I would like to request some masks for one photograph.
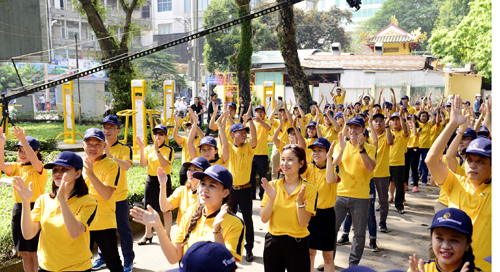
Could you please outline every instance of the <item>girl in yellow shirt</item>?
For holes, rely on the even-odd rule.
[[[33,193],[30,200],[27,204],[29,208],[33,208],[37,198],[44,193],[45,187],[47,180],[47,171],[44,170],[41,156],[38,150],[40,145],[39,141],[32,137],[26,135],[24,130],[16,126],[13,129],[13,135],[20,141],[15,146],[17,149],[17,157],[18,159],[16,163],[4,163],[4,149],[6,138],[1,127],[0,130],[0,170],[4,172],[7,176],[16,176],[21,178],[27,187],[31,183]],[[29,239],[25,239],[22,234],[21,227],[21,215],[25,205],[22,205],[23,200],[16,190],[14,190],[14,197],[15,203],[13,209],[13,216],[11,224],[15,249],[20,252],[23,259],[23,266],[25,271],[36,271],[38,267],[37,252],[37,248],[40,234],[36,233]]]

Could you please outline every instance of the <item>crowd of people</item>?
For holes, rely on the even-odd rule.
[[[418,193],[418,186],[438,185],[442,190],[435,207],[435,216],[431,226],[429,258],[426,262],[410,255],[408,271],[491,271],[491,264],[485,260],[491,253],[491,97],[479,105],[478,113],[469,101],[462,102],[459,95],[434,99],[431,94],[412,100],[404,94],[399,102],[391,88],[391,100],[381,103],[382,89],[377,99],[363,92],[353,104],[345,101],[346,91],[335,84],[329,96],[321,95],[321,101],[309,103],[310,113],[306,114],[298,98],[295,104],[276,101],[270,115],[262,105],[245,109],[233,102],[224,102],[221,109],[216,105],[217,95],[212,94],[208,108],[209,124],[206,134],[200,129],[203,110],[195,100],[195,108],[181,109],[189,113],[189,121],[183,124],[177,115],[172,137],[182,148],[182,166],[179,173],[172,173],[174,150],[168,144],[169,128],[162,124],[153,127],[153,145],[147,145],[147,139],[135,138],[140,154],[139,166],[146,168],[144,206],[127,209],[127,171],[133,164],[133,149],[117,140],[122,126],[116,115],[103,118],[102,128],[90,128],[85,133],[83,143],[86,158],[65,150],[52,162],[44,165],[39,151],[39,141],[15,126],[12,132],[17,139],[17,163],[4,163],[5,136],[0,137],[0,170],[13,177],[15,206],[13,210],[12,229],[16,250],[22,253],[24,271],[90,271],[106,267],[112,271],[132,271],[135,256],[128,214],[145,226],[145,234],[137,244],[143,246],[153,241],[153,228],[167,261],[181,264],[181,271],[194,271],[203,262],[212,263],[222,271],[235,271],[237,262],[254,260],[254,229],[252,219],[253,200],[260,198],[260,219],[268,225],[263,254],[264,271],[313,271],[316,267],[314,261],[318,249],[322,252],[323,262],[317,268],[321,271],[335,271],[335,254],[337,247],[348,243],[351,226],[354,232],[348,267],[358,266],[362,258],[368,229],[370,250],[377,251],[377,231],[388,232],[389,203],[393,202],[399,215],[405,213],[405,195],[408,190]],[[177,233],[171,233],[172,209],[177,209]],[[47,169],[52,169],[51,192],[43,192],[48,176]],[[178,175],[181,185],[173,192],[171,175]],[[93,243],[99,245],[98,257],[91,262]],[[118,231],[123,259],[123,264],[116,245]],[[213,260],[205,259],[211,247],[216,253]],[[273,141],[272,155],[268,155],[268,137]],[[180,136],[181,127],[185,128],[187,136]],[[217,139],[209,135],[218,130]],[[380,214],[377,225],[376,210]],[[269,167],[272,174],[268,181]]]

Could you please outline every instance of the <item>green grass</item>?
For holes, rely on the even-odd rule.
[[[60,122],[44,123],[20,122],[15,124],[22,128],[26,128],[26,135],[34,137],[39,140],[46,139],[55,139],[59,134],[64,133],[64,123]],[[100,128],[102,126],[98,124],[92,125],[81,125],[75,124],[76,129],[75,131],[80,133],[83,135],[86,129],[94,127]],[[57,141],[64,141],[64,136],[61,136]],[[78,136],[75,136],[77,140],[82,139]],[[8,134],[12,136],[12,133]]]
[[[11,254],[13,246],[12,234],[10,224],[12,217],[12,208],[14,203],[13,194],[13,190],[10,186],[6,186],[0,185],[0,193],[2,196],[2,201],[0,201],[0,260],[3,261],[8,260],[12,258]]]

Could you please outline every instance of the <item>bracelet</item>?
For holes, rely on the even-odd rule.
[[[360,154],[365,153],[366,153],[366,149],[364,147],[363,150],[359,151]]]
[[[304,208],[306,206],[306,202],[304,201],[305,202],[301,205],[300,206],[297,202],[297,208]]]
[[[385,128],[390,128],[390,126],[385,126]]]
[[[213,232],[214,235],[219,234],[221,234],[223,230],[222,227],[217,231],[215,229]]]
[[[161,186],[160,189],[164,189],[168,187],[167,186]]]

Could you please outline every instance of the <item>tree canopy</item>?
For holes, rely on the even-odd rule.
[[[21,86],[18,76],[13,65],[9,63],[0,63],[0,92],[2,92]],[[27,64],[21,65],[17,64],[17,68],[24,85],[30,84],[39,81],[43,80],[43,69],[39,69],[35,68],[33,64],[25,63]]]

